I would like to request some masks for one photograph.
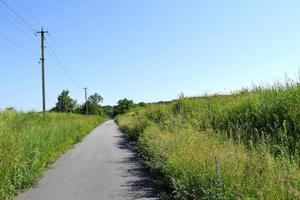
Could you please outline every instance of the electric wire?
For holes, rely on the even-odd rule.
[[[12,44],[16,47],[18,47],[18,48],[23,50],[23,51],[27,53],[31,51],[30,50],[24,46],[18,43],[12,39],[8,37],[7,36],[0,33],[0,38],[2,38],[6,41]],[[33,56],[34,58],[34,55]]]
[[[35,31],[33,27],[23,18],[12,8],[3,0],[0,0],[0,2],[12,12],[16,18],[20,20],[31,33],[31,30],[33,34]]]
[[[42,25],[41,21],[36,17],[32,14],[30,12],[27,6],[26,7],[22,1],[20,1],[18,5],[22,7],[22,8],[29,17],[34,21],[37,26],[38,24],[38,27],[41,27]]]
[[[81,84],[77,83],[80,81],[76,81],[73,77],[69,71],[67,66],[63,63],[48,41],[46,39],[46,43],[48,48],[45,48],[48,50],[49,49],[48,53],[49,51],[53,56],[52,58],[53,60],[68,77],[79,89],[82,89]]]
[[[11,7],[3,0],[0,0],[0,4],[1,2],[5,7],[9,9],[9,10],[14,16],[10,15],[15,21],[18,25],[14,23],[4,15],[0,14],[1,17],[6,20],[9,24],[23,33],[29,38],[35,41],[32,36],[33,36],[26,32],[17,25],[21,26],[31,33],[35,32],[34,28],[22,17]],[[80,89],[82,89],[81,84],[73,78],[70,68],[65,64],[63,63],[56,52],[46,39],[45,41],[46,43],[48,48],[45,49],[48,51],[51,58],[54,62],[70,80]],[[0,43],[0,45],[4,46],[8,48],[16,53],[21,54],[20,52],[6,44],[2,43]],[[40,24],[40,22],[32,15],[28,12],[31,18],[38,24]],[[31,56],[24,53],[21,55],[31,58],[36,59]]]
[[[32,62],[32,59],[35,60],[37,59],[35,57],[28,54],[20,51],[4,43],[0,42],[0,45],[6,48],[15,53],[23,56],[31,60]]]
[[[17,25],[14,23],[9,19],[5,16],[1,14],[0,13],[0,17],[1,17],[9,24],[13,27],[21,32],[25,35],[30,39],[34,41],[37,41],[33,39],[35,38],[33,36],[35,35],[31,35],[27,32],[26,32]]]

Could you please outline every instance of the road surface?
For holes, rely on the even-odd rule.
[[[110,120],[95,129],[80,143],[76,145],[51,166],[39,183],[33,188],[17,196],[14,200],[125,200],[130,199],[149,200],[157,199],[155,189],[153,189],[151,180],[147,174],[142,168],[138,161],[135,154],[126,147],[126,142],[114,121]]]

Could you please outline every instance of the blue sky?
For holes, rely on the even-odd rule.
[[[120,99],[125,97],[136,101],[151,102],[176,98],[181,91],[188,96],[200,95],[206,92],[227,92],[264,81],[270,81],[285,74],[292,76],[297,73],[300,65],[300,1],[280,0],[266,1],[256,0],[246,1],[234,0],[223,1],[185,0],[63,0],[4,0],[37,31],[42,25],[49,30],[48,41],[70,71],[78,86],[55,64],[46,50],[46,74],[47,108],[52,108],[61,89],[69,89],[72,96],[82,104],[84,97],[83,87],[87,85],[89,93],[99,92],[104,98],[104,104],[114,104]],[[39,57],[39,38],[28,32],[13,16],[6,7],[0,4],[0,108],[12,106],[22,110],[41,110],[41,87]]]

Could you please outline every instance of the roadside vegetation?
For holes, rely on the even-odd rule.
[[[154,175],[156,184],[166,191],[166,198],[187,200],[194,199],[300,199],[300,88],[298,82],[290,82],[266,87],[257,87],[250,90],[246,89],[227,95],[208,95],[200,97],[187,98],[181,95],[179,99],[168,103],[154,104],[148,104],[141,107],[131,109],[125,114],[117,116],[116,120],[126,135],[131,144],[135,144],[144,163]]]
[[[41,113],[29,113],[7,112],[2,112],[0,115],[0,199],[2,200],[10,199],[18,192],[36,183],[48,166],[56,160],[60,156],[80,140],[94,128],[105,120],[105,117],[93,116],[87,116],[75,114],[53,113],[48,113],[43,118]]]
[[[0,200],[9,200],[19,192],[36,183],[50,164],[60,157],[65,152],[78,142],[93,129],[108,118],[101,106],[103,99],[100,95],[96,93],[90,96],[87,102],[81,105],[71,98],[68,90],[63,90],[59,96],[55,107],[44,116],[40,113],[35,112],[23,113],[18,112],[13,108],[8,108],[0,113]],[[81,115],[86,113],[86,106],[88,109],[88,115]]]

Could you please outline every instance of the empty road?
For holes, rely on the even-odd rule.
[[[153,189],[151,180],[144,171],[137,160],[136,155],[126,147],[126,143],[122,135],[114,121],[110,120],[95,129],[80,143],[75,146],[52,165],[50,169],[46,171],[45,175],[35,187],[17,196],[14,200],[125,200],[133,199],[148,200],[156,199],[156,191]]]

